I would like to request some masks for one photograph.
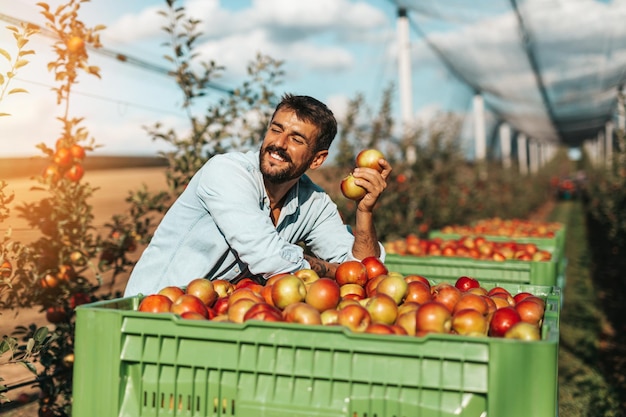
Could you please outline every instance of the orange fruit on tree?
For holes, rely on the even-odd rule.
[[[85,43],[82,37],[78,36],[71,36],[67,42],[67,48],[69,52],[74,54],[83,52],[85,47]]]

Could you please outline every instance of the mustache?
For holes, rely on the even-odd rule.
[[[266,153],[275,153],[287,162],[292,162],[291,159],[287,153],[282,149],[272,145],[270,145],[266,147]]]

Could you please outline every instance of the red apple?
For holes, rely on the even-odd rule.
[[[243,323],[245,315],[254,305],[259,303],[259,302],[249,298],[240,298],[234,302],[229,304],[227,315],[229,320],[235,323]]]
[[[310,269],[302,269],[297,271],[292,275],[294,275],[301,279],[307,286],[309,285],[320,278],[319,276],[314,270]]]
[[[366,308],[358,304],[350,304],[340,309],[338,313],[338,324],[346,327],[354,332],[364,332],[371,322],[371,318],[369,313]]]
[[[273,283],[271,293],[272,299],[275,306],[282,310],[288,305],[293,303],[305,301],[306,293],[306,287],[303,281],[295,275],[287,275],[280,278]]]
[[[358,284],[352,283],[347,283],[339,287],[340,291],[340,295],[341,299],[346,299],[361,300],[366,297],[366,293],[364,287]]]
[[[411,275],[406,275],[404,278],[407,283],[409,283],[413,281],[417,281],[421,282],[426,285],[430,288],[431,284],[429,280],[425,277],[420,275],[410,274]]]
[[[460,335],[469,336],[486,336],[489,324],[489,323],[485,315],[474,309],[467,308],[455,311],[452,317],[451,326],[452,331]]]
[[[243,317],[243,321],[254,320],[277,322],[278,321],[283,321],[282,312],[277,308],[265,302],[258,302],[260,303],[253,304],[245,313]]]
[[[368,300],[365,306],[370,315],[372,323],[384,323],[389,325],[394,323],[398,315],[398,307],[396,301],[386,294],[382,293],[377,293]]]
[[[286,306],[283,311],[283,317],[286,322],[303,324],[314,325],[321,325],[322,323],[320,312],[314,307],[303,302],[295,302]]]
[[[378,322],[372,322],[364,331],[364,333],[377,334],[383,334],[387,335],[396,334],[391,326],[391,325]]]
[[[181,318],[188,320],[205,320],[210,319],[210,317],[206,317],[200,313],[198,313],[194,311],[186,311],[180,314]]]
[[[521,340],[530,341],[541,340],[540,328],[527,322],[520,321],[509,328],[504,335],[505,338],[516,339]]]
[[[361,262],[366,268],[366,272],[368,280],[370,280],[384,274],[386,274],[389,272],[387,268],[383,262],[379,258],[372,256],[363,259]]]
[[[462,276],[457,279],[455,283],[455,287],[464,292],[470,289],[471,288],[476,288],[480,287],[480,285],[479,281],[474,278],[466,276]]]
[[[219,297],[215,302],[212,308],[215,311],[216,315],[223,315],[227,313],[229,305],[229,297]]]
[[[338,317],[339,311],[336,309],[328,309],[320,313],[320,318],[323,325],[337,325],[338,323]]]
[[[218,297],[218,294],[215,290],[212,281],[208,279],[202,278],[197,278],[192,280],[187,284],[186,293],[189,294],[194,295],[201,299],[208,307],[212,306],[215,301]]]
[[[363,286],[367,283],[367,270],[365,266],[362,262],[354,260],[346,261],[339,264],[336,270],[335,275],[335,279],[340,286],[349,283],[354,283]]]
[[[495,304],[496,305],[496,309],[499,309],[505,307],[511,306],[511,304],[506,294],[499,293],[489,296],[488,296]]]
[[[542,322],[545,310],[541,304],[534,301],[530,299],[524,299],[515,305],[515,309],[519,314],[522,321],[527,322],[536,326],[540,327]]]
[[[495,337],[503,337],[508,330],[515,324],[521,321],[521,317],[514,307],[509,306],[498,309],[494,312],[490,321],[489,330],[489,335]]]
[[[367,193],[366,189],[360,186],[355,183],[356,178],[350,173],[341,180],[340,187],[341,191],[346,198],[357,201],[363,198]]]
[[[418,304],[422,304],[428,301],[432,300],[432,296],[431,291],[429,286],[420,281],[412,281],[407,284],[407,292],[404,301],[405,304],[409,302],[413,302]]]
[[[417,313],[418,309],[408,310],[403,312],[399,314],[396,320],[395,325],[401,327],[405,331],[407,335],[415,336],[417,331]]]
[[[533,296],[533,294],[529,292],[523,292],[516,293],[513,297],[516,304],[520,301],[528,297]]]
[[[194,295],[190,294],[185,294],[178,297],[176,301],[172,303],[170,310],[173,313],[180,315],[184,312],[192,311],[202,315],[207,319],[209,315],[208,308],[206,305],[201,299]]]
[[[264,301],[262,296],[253,291],[251,288],[246,287],[242,287],[234,290],[228,298],[229,306],[240,299],[245,298],[250,299],[256,302],[260,302]]]
[[[218,294],[218,298],[221,297],[225,297],[230,295],[234,290],[235,289],[233,284],[229,281],[221,279],[217,279],[212,281],[214,289],[217,293]]]
[[[138,307],[138,311],[145,312],[155,313],[170,312],[171,307],[172,303],[171,299],[165,295],[159,294],[152,294],[143,298]]]
[[[356,158],[356,167],[365,167],[377,170],[378,172],[382,172],[382,167],[379,162],[381,159],[385,159],[384,155],[379,150],[373,149],[367,149],[360,151]]]
[[[453,285],[445,282],[441,282],[431,287],[432,299],[434,301],[436,301],[444,305],[451,312],[453,312],[455,304],[460,300],[462,294],[460,290]]]
[[[329,278],[324,277],[316,280],[309,285],[307,291],[305,298],[305,302],[317,309],[320,313],[328,309],[332,309],[336,308],[341,298],[340,288],[338,283],[334,280]]]
[[[388,275],[384,274],[368,280],[365,285],[365,289],[366,295],[368,298],[376,293],[376,288],[378,284],[381,280],[387,276]]]
[[[177,286],[167,286],[158,291],[158,294],[164,295],[166,296],[173,302],[180,296],[184,294],[185,292],[183,289]]]
[[[420,306],[416,313],[416,326],[417,324],[416,334],[421,331],[424,332],[447,333],[451,330],[451,313],[447,306],[438,301],[429,301]],[[451,284],[450,286],[454,288]]]
[[[489,311],[489,307],[486,301],[484,296],[480,295],[464,292],[461,297],[454,307],[453,312],[454,313],[457,311],[464,309],[472,309],[477,311],[481,314],[486,316]]]
[[[376,294],[385,294],[389,296],[394,300],[397,305],[401,304],[405,298],[408,290],[408,285],[403,276],[394,274],[389,274],[384,278],[380,281],[376,287]]]

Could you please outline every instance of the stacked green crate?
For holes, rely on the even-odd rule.
[[[438,417],[466,416],[553,417],[558,411],[557,362],[559,335],[560,291],[558,287],[502,284],[511,293],[529,291],[547,300],[541,340],[532,342],[490,337],[468,337],[449,334],[432,334],[422,337],[352,333],[339,326],[318,326],[254,321],[241,324],[181,319],[173,314],[155,314],[136,312],[140,296],[84,305],[77,309],[72,417],[170,416],[301,417],[405,416]]]

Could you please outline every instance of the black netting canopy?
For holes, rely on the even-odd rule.
[[[454,75],[484,97],[485,107],[517,130],[539,141],[578,146],[585,140],[595,137],[615,116],[617,96],[624,81],[626,66],[626,1],[566,0],[391,0],[401,12],[405,12],[412,30],[421,35],[439,58]]]

